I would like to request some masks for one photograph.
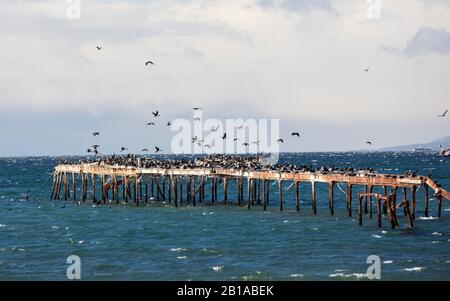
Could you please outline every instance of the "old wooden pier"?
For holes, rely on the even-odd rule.
[[[311,185],[312,214],[317,214],[316,183],[326,183],[328,187],[328,206],[330,215],[334,215],[334,193],[336,184],[346,195],[346,207],[349,217],[353,215],[353,206],[357,206],[358,223],[362,226],[363,216],[377,217],[379,227],[382,227],[382,215],[387,216],[391,227],[399,226],[397,212],[401,207],[408,221],[409,226],[413,226],[416,215],[416,193],[419,187],[424,188],[424,217],[429,215],[430,196],[434,196],[437,216],[441,216],[443,199],[450,200],[450,194],[428,177],[422,176],[407,176],[372,173],[355,173],[350,175],[345,173],[297,172],[284,172],[268,170],[250,171],[220,168],[193,168],[189,169],[175,168],[141,168],[125,166],[91,163],[87,164],[62,164],[55,167],[51,197],[56,200],[60,199],[86,202],[88,198],[88,185],[91,202],[96,205],[106,203],[139,205],[150,200],[163,201],[174,206],[190,205],[195,206],[203,202],[218,203],[219,184],[223,184],[222,202],[226,204],[229,200],[229,183],[235,180],[236,204],[249,208],[260,205],[265,211],[269,203],[269,189],[277,184],[279,210],[283,210],[283,183],[289,183],[295,192],[295,209],[300,211],[299,187],[302,182]],[[364,189],[357,194],[356,203],[353,199],[353,188],[360,185]],[[77,196],[76,185],[81,182],[81,195]],[[210,190],[209,199],[204,198],[206,189]],[[374,187],[382,192],[374,193]],[[339,184],[345,185],[342,190]]]

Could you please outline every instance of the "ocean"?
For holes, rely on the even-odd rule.
[[[416,194],[417,204],[415,228],[408,228],[406,217],[399,213],[400,227],[392,231],[387,218],[383,216],[383,227],[379,230],[376,220],[364,215],[362,227],[358,225],[357,217],[349,218],[345,208],[345,194],[335,187],[335,216],[330,216],[328,209],[328,192],[326,184],[317,184],[318,215],[314,216],[311,209],[311,187],[306,183],[300,185],[300,212],[295,211],[295,195],[292,187],[283,186],[284,212],[278,210],[277,185],[272,186],[269,207],[265,212],[261,205],[249,209],[237,206],[235,183],[229,183],[229,205],[221,204],[223,190],[219,189],[219,204],[211,205],[172,207],[167,204],[153,202],[140,207],[107,205],[93,208],[91,200],[78,206],[78,202],[50,201],[53,168],[59,158],[51,157],[0,158],[0,280],[66,280],[67,256],[78,255],[81,261],[81,280],[341,280],[365,280],[368,266],[367,257],[374,254],[381,259],[381,280],[450,280],[450,203],[444,199],[441,219],[436,218],[436,201],[430,192],[430,218],[424,218],[423,187]],[[340,167],[373,168],[378,172],[401,174],[409,170],[417,170],[419,174],[430,175],[446,189],[450,190],[450,159],[424,153],[345,153],[285,153],[280,156],[282,162],[317,166],[332,165]],[[355,187],[354,193],[362,191],[363,187]]]

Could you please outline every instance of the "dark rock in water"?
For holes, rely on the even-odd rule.
[[[439,152],[439,155],[442,156],[446,157],[450,157],[450,148],[446,149],[444,149]]]

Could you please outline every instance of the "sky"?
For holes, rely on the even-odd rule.
[[[280,147],[280,151],[340,151],[369,148],[365,141],[373,141],[372,148],[426,142],[449,135],[450,117],[435,118],[450,107],[450,0],[381,0],[377,11],[376,0],[150,0],[80,0],[80,19],[69,19],[68,12],[75,0],[0,0],[0,156],[84,154],[91,144],[100,144],[102,153],[117,153],[123,145],[133,152],[156,145],[170,153],[170,140],[175,134],[165,124],[178,118],[193,119],[192,107],[203,107],[203,118],[279,119],[280,135],[285,141]],[[289,136],[294,131],[300,132],[300,139]],[[155,119],[151,112],[159,110],[161,116]],[[102,134],[96,138],[90,134],[99,130]],[[157,120],[156,126],[146,126],[148,122]],[[144,66],[149,59],[154,65]]]

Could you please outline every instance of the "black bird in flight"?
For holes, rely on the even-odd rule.
[[[244,141],[243,146],[249,146],[249,143],[245,142]]]
[[[142,152],[148,152],[148,150],[149,149],[146,148],[142,149]]]
[[[154,127],[155,123],[154,122],[150,122],[146,124],[150,126],[151,125],[153,125]]]
[[[123,146],[121,148],[121,152],[125,151],[126,149],[127,151],[127,148]]]
[[[171,121],[167,122],[167,126],[171,126],[173,124],[170,122]]]
[[[280,138],[280,139],[277,140],[277,142],[284,143],[284,140]]]
[[[442,115],[436,116],[441,118],[444,117],[445,117],[448,112],[448,108]]]
[[[370,70],[369,66],[368,68],[364,69],[365,72],[369,72]]]
[[[95,136],[99,136],[100,134],[100,132],[93,132],[92,135]]]
[[[366,141],[366,144],[371,145],[372,145],[372,142],[370,141]]]
[[[157,146],[155,146],[155,153],[157,153],[161,151],[163,151]]]
[[[149,62],[148,60],[145,64],[146,66],[150,64],[153,65],[155,64],[153,62],[149,60]]]
[[[160,115],[159,116],[159,112],[157,109],[154,113],[153,111],[152,113],[154,117],[159,117]]]
[[[97,145],[92,145],[91,147],[95,149],[99,148],[101,146]]]
[[[92,151],[89,147],[87,150],[87,153],[91,153]]]
[[[226,139],[227,135],[225,132],[222,137],[222,139]]]
[[[199,107],[195,107],[191,109],[193,109],[195,111],[204,109]]]
[[[102,46],[96,46],[97,50],[100,50],[98,51],[102,50]]]
[[[294,136],[300,137],[300,136],[299,132],[292,132],[291,135]]]
[[[238,141],[240,139],[238,138],[234,138],[233,141]]]
[[[195,120],[193,121],[201,121],[201,118],[197,117],[193,119]]]

